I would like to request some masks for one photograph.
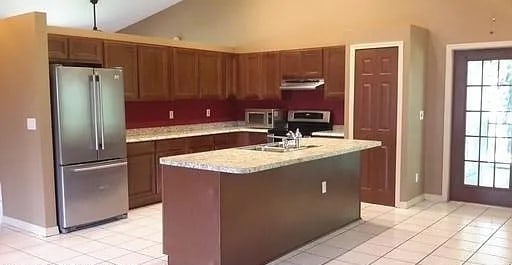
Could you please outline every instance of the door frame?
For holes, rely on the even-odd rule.
[[[512,41],[499,41],[495,42],[482,42],[472,43],[450,44],[446,45],[445,76],[444,112],[443,137],[443,149],[442,153],[443,157],[442,168],[442,192],[441,196],[443,201],[448,201],[449,199],[451,156],[451,144],[452,122],[453,91],[454,73],[453,69],[454,65],[454,57],[455,51],[482,49],[505,48],[512,48]]]
[[[402,145],[401,141],[402,135],[402,119],[403,97],[403,85],[404,77],[403,73],[404,61],[404,41],[393,41],[391,42],[377,42],[373,43],[351,44],[349,47],[349,82],[348,121],[348,139],[353,139],[354,135],[354,119],[355,97],[355,55],[357,50],[380,48],[398,47],[398,64],[397,87],[397,113],[396,144],[395,197],[395,207],[399,207],[401,204],[400,198],[401,178],[401,161]]]

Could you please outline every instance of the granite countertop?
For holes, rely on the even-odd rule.
[[[327,137],[340,138],[344,138],[345,134],[344,131],[344,126],[340,125],[335,125],[332,130],[324,131],[313,132],[312,135],[312,136],[321,137]]]
[[[210,135],[226,133],[243,132],[248,132],[267,133],[269,129],[264,129],[250,128],[246,127],[242,124],[235,122],[227,122],[225,123],[216,123],[192,125],[173,126],[165,127],[160,127],[140,129],[131,129],[127,130],[126,141],[128,143],[161,140],[179,138],[198,136]]]
[[[342,138],[344,138],[344,131],[328,130],[330,131],[324,131],[314,132],[313,131],[312,136],[323,137]]]
[[[238,174],[247,174],[285,166],[344,154],[348,153],[372,148],[380,146],[381,142],[377,141],[357,140],[351,140],[335,138],[305,138],[301,140],[301,145],[315,145],[318,146],[301,150],[282,153],[261,151],[247,150],[239,148],[235,148],[205,152],[174,156],[161,158],[160,163],[164,165],[197,169]]]

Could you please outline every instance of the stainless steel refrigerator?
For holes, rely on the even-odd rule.
[[[121,69],[101,69],[52,65],[51,70],[52,112],[53,117],[54,151],[56,170],[56,191],[58,211],[58,221],[61,232],[68,232],[84,226],[88,226],[107,220],[126,217],[128,209],[128,196],[125,117],[124,102],[123,73]]]

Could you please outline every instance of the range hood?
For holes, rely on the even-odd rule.
[[[284,79],[281,83],[281,85],[280,89],[283,90],[314,90],[324,85],[324,79]]]

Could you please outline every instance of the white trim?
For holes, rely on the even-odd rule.
[[[435,194],[431,194],[425,193],[424,196],[425,200],[435,202],[445,202],[448,201],[444,199],[442,195]]]
[[[415,205],[420,202],[424,201],[425,199],[424,194],[421,194],[417,196],[408,201],[404,202],[399,202],[396,207],[399,208],[404,208],[406,209],[411,207]]]
[[[450,154],[451,138],[452,106],[453,84],[453,55],[455,51],[460,50],[482,49],[493,48],[501,48],[512,47],[512,41],[501,41],[497,42],[486,42],[474,43],[452,44],[447,45],[446,50],[445,77],[445,91],[444,114],[443,150],[442,180],[442,197],[445,202],[449,199],[450,171]]]
[[[403,77],[404,57],[404,41],[395,41],[393,42],[380,42],[376,43],[354,44],[350,45],[350,58],[349,81],[348,124],[348,139],[353,139],[354,133],[354,105],[355,75],[355,54],[356,50],[389,47],[398,47],[398,71],[397,88],[398,92],[397,99],[397,118],[396,165],[395,188],[395,206],[399,206],[400,202],[401,172],[402,139],[402,120],[404,76]]]
[[[47,237],[59,234],[59,230],[57,226],[53,227],[48,227],[50,228],[43,227],[17,219],[6,216],[2,216],[2,223],[8,225],[27,231],[35,234],[40,236]]]

